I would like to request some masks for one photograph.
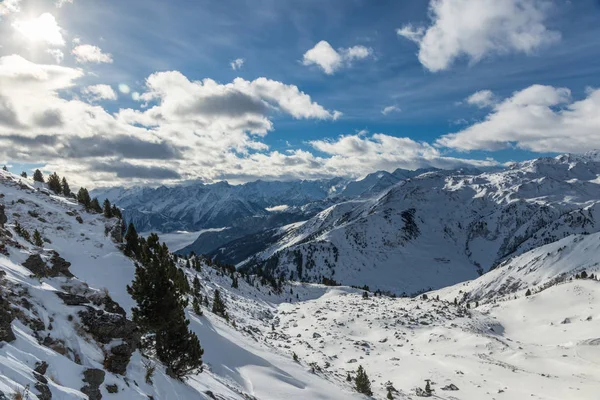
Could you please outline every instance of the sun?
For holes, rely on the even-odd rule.
[[[18,20],[13,23],[13,28],[24,36],[28,40],[34,42],[44,42],[50,45],[57,46],[64,46],[65,42],[61,32],[63,32],[53,15],[49,13],[42,13],[39,17],[28,20]]]

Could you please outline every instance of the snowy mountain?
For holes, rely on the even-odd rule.
[[[134,223],[139,231],[150,231],[169,232],[177,230],[197,230],[209,228],[231,227],[241,219],[267,216],[283,212],[295,215],[297,220],[311,216],[333,204],[345,199],[372,196],[403,180],[416,176],[434,169],[423,169],[412,171],[398,169],[392,173],[381,171],[369,175],[359,180],[350,180],[339,178],[309,181],[304,180],[288,181],[257,181],[239,185],[231,185],[226,182],[220,182],[213,184],[189,183],[167,187],[163,186],[156,188],[141,187],[125,188],[102,188],[93,190],[91,194],[102,200],[106,198],[124,209],[126,219]],[[284,225],[269,225],[272,228]]]
[[[289,277],[319,283],[323,277],[348,285],[364,286],[400,294],[438,288],[474,278],[493,267],[506,258],[577,233],[590,233],[600,231],[600,162],[593,157],[565,155],[554,158],[544,158],[516,164],[504,171],[481,173],[477,175],[462,174],[451,171],[431,171],[398,183],[378,196],[343,202],[326,209],[307,221],[288,230],[265,250],[239,264],[249,271],[265,270],[272,275]],[[219,252],[228,253],[225,245]]]
[[[293,282],[263,283],[261,277],[241,274],[204,261],[198,269],[189,268],[189,261],[181,257],[177,263],[190,283],[199,278],[201,296],[212,301],[218,289],[227,307],[229,321],[214,314],[203,304],[201,316],[190,305],[186,310],[190,330],[197,335],[204,350],[204,371],[179,381],[171,378],[158,360],[143,357],[135,345],[140,337],[130,315],[135,303],[125,289],[135,275],[134,261],[122,253],[117,220],[87,212],[72,200],[51,194],[42,186],[0,170],[0,244],[0,398],[59,399],[189,399],[248,400],[312,399],[333,400],[370,398],[355,392],[355,381],[359,364],[367,372],[374,399],[416,399],[426,394],[426,379],[435,398],[468,400],[514,398],[595,400],[600,373],[597,363],[600,352],[600,283],[595,279],[570,279],[580,274],[598,274],[600,262],[600,233],[570,236],[508,259],[477,279],[414,298],[378,297],[354,288]],[[413,179],[374,200],[364,199],[340,204],[319,215],[321,220],[292,224],[278,231],[289,240],[302,230],[313,231],[330,226],[348,213],[347,221],[355,221],[355,210],[374,209],[374,215],[400,191],[411,187]],[[399,240],[407,242],[420,238],[425,226],[417,211],[400,216]],[[23,231],[39,232],[44,244],[38,247],[23,237]],[[433,182],[449,178],[436,173],[415,180],[431,180],[432,185],[420,194],[434,192]],[[588,219],[566,218],[570,211],[555,221],[572,221],[576,228]],[[587,204],[583,196],[569,199],[568,204]],[[157,366],[149,381],[147,375],[150,366]]]

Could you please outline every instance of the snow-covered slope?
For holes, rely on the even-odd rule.
[[[268,289],[258,289],[241,281],[239,292],[245,289],[252,298],[245,301],[243,317],[232,314],[232,320],[238,322],[236,328],[210,313],[201,318],[189,311],[190,328],[197,333],[205,350],[205,371],[182,382],[169,378],[159,364],[150,385],[145,379],[147,361],[135,349],[135,326],[127,319],[134,304],[126,290],[134,275],[134,263],[124,256],[112,238],[112,230],[117,220],[85,212],[79,205],[68,199],[50,194],[44,187],[0,170],[0,195],[8,221],[0,232],[0,295],[0,397],[27,393],[29,399],[86,399],[110,398],[119,399],[256,399],[344,399],[356,396],[281,355],[245,331],[252,332],[243,318],[260,321],[264,312],[269,316]],[[210,294],[218,287],[219,278],[213,269],[205,268],[201,274],[204,294]],[[31,234],[37,229],[45,241],[43,247],[35,246],[18,235],[15,229],[17,223]],[[306,293],[305,297],[317,296],[324,291],[318,288]],[[187,271],[191,280],[197,272]],[[125,367],[121,374],[113,371]],[[228,303],[231,296],[225,293]],[[126,361],[119,357],[124,353]]]
[[[29,182],[0,171],[0,191],[8,222],[0,232],[0,294],[0,392],[8,398],[29,388],[29,399],[83,399],[87,398],[118,399],[207,399],[232,400],[367,399],[355,392],[352,381],[360,364],[369,375],[374,399],[385,399],[389,389],[394,399],[417,399],[429,379],[436,398],[469,400],[492,399],[596,399],[600,370],[600,282],[589,279],[568,280],[527,296],[523,293],[527,285],[538,288],[557,276],[594,271],[600,258],[598,234],[576,236],[527,252],[472,282],[470,288],[492,288],[510,280],[526,282],[510,295],[499,298],[499,290],[476,307],[474,300],[454,303],[453,299],[465,286],[458,286],[428,294],[428,298],[363,297],[362,290],[285,281],[279,291],[254,276],[245,277],[235,274],[239,284],[235,289],[228,270],[202,263],[200,272],[186,267],[186,259],[178,261],[190,281],[199,276],[202,296],[212,299],[218,288],[229,312],[229,322],[211,313],[205,306],[201,317],[190,308],[186,310],[191,330],[197,334],[204,349],[205,371],[182,382],[169,378],[159,363],[150,385],[145,378],[147,360],[134,350],[123,374],[111,372],[113,349],[130,343],[132,330],[128,316],[133,303],[124,288],[134,276],[134,263],[122,254],[112,237],[114,221],[85,211],[71,201],[31,187]],[[345,214],[372,204],[370,199],[341,204],[319,220],[287,227],[284,232],[327,226]],[[15,222],[31,232],[37,229],[49,242],[38,248],[15,234]],[[110,340],[99,340],[97,326],[112,333]],[[27,260],[38,255],[49,271]],[[93,315],[102,316],[104,324],[94,324]],[[6,321],[15,338],[7,338]]]
[[[399,294],[442,287],[475,277],[510,256],[516,255],[575,233],[590,233],[600,230],[600,162],[590,157],[565,155],[555,158],[543,158],[514,165],[505,171],[472,175],[446,171],[433,171],[398,183],[382,194],[373,198],[336,204],[289,232],[276,243],[242,264],[251,270],[266,268],[274,275],[295,276],[307,281],[320,281],[323,276],[345,284],[377,288]]]
[[[435,291],[430,295],[438,295],[444,299],[451,300],[455,298],[459,301],[484,301],[497,300],[517,293],[522,294],[529,290],[533,293],[544,290],[551,286],[565,282],[584,272],[588,275],[597,275],[600,271],[600,232],[588,235],[573,235],[553,243],[536,248],[528,252],[505,261],[494,269],[475,280],[462,283]]]

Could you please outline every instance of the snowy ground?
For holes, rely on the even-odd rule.
[[[196,332],[204,349],[205,372],[180,383],[168,378],[159,366],[152,385],[144,383],[143,357],[136,351],[124,376],[107,373],[101,391],[104,399],[206,399],[211,398],[248,400],[367,399],[355,392],[346,377],[362,365],[370,376],[375,399],[385,399],[388,382],[395,388],[394,399],[416,399],[415,388],[424,388],[426,378],[431,380],[436,398],[470,400],[492,399],[597,400],[600,383],[600,282],[593,280],[571,280],[536,291],[560,274],[597,271],[600,256],[598,235],[570,237],[526,254],[473,281],[427,294],[429,299],[376,297],[362,298],[362,291],[345,287],[328,287],[310,284],[286,283],[280,295],[250,279],[250,284],[240,278],[237,290],[231,287],[231,278],[205,264],[200,272],[185,269],[190,280],[199,273],[203,294],[212,299],[215,288],[222,292],[230,315],[230,323],[205,309],[202,317],[187,309],[191,329]],[[5,274],[1,290],[11,292],[11,304],[23,314],[11,324],[17,340],[0,344],[0,389],[7,397],[29,385],[32,399],[37,399],[33,369],[40,360],[50,363],[46,375],[53,400],[86,399],[81,392],[83,370],[103,367],[103,347],[78,327],[77,306],[67,306],[53,293],[71,287],[101,293],[105,290],[128,311],[133,304],[124,287],[133,279],[134,265],[104,233],[108,220],[98,215],[87,214],[73,202],[19,185],[13,176],[0,172],[0,191],[9,221],[7,227],[19,245],[8,244],[8,256],[0,255],[0,275]],[[36,278],[21,264],[36,251],[47,259],[52,248],[73,265],[69,268],[76,278]],[[28,230],[38,229],[49,242],[40,250],[13,234],[16,219]],[[38,341],[47,336],[64,342],[65,354]],[[479,293],[484,301],[476,308],[474,298],[468,296],[470,309],[463,300],[464,292]],[[117,384],[119,393],[108,394],[107,384]],[[512,291],[497,291],[508,282]],[[534,295],[524,296],[526,288],[534,288]],[[83,223],[76,222],[74,211],[83,218]],[[442,390],[455,384],[457,391]],[[37,335],[32,327],[39,319]],[[494,297],[485,296],[486,291],[493,291]]]

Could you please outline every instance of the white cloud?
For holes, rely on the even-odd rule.
[[[496,103],[496,98],[492,91],[488,90],[482,90],[474,93],[465,100],[468,104],[478,106],[476,107],[483,108],[490,107]]]
[[[126,84],[122,83],[118,85],[118,91],[124,94],[129,94],[131,91],[130,87]]]
[[[348,48],[341,48],[336,51],[328,42],[323,40],[319,42],[311,49],[306,52],[303,56],[303,64],[307,66],[312,65],[318,65],[326,74],[330,75],[345,66],[348,66],[354,60],[358,60],[366,58],[372,54],[372,50],[366,47],[359,45]]]
[[[560,39],[560,33],[547,29],[544,23],[551,4],[548,0],[430,0],[429,9],[431,25],[426,28],[407,25],[397,30],[397,34],[419,44],[419,60],[429,70],[435,72],[449,68],[458,57],[465,56],[472,62],[477,62],[491,54],[500,54],[514,52],[530,53],[539,48]]]
[[[383,115],[387,115],[393,113],[401,112],[401,108],[395,105],[390,105],[392,106],[387,106],[381,111]]]
[[[91,45],[85,44],[76,46],[72,51],[72,53],[75,57],[77,62],[82,63],[113,63],[112,55],[108,53],[103,53],[99,47]]]
[[[54,16],[49,13],[42,13],[39,17],[29,20],[17,20],[12,24],[13,28],[23,35],[27,40],[35,42],[44,42],[52,46],[65,46],[65,41],[62,35],[62,29],[58,24]]]
[[[95,85],[89,86],[83,89],[82,93],[87,96],[93,101],[104,100],[117,100],[117,93],[113,90],[111,86],[104,84]]]
[[[466,164],[489,165],[493,161],[473,161],[444,156],[438,147],[409,139],[365,132],[329,140],[314,141],[309,143],[314,152],[291,148],[283,152],[269,150],[262,138],[273,129],[272,115],[278,113],[301,119],[332,120],[339,114],[320,105],[296,86],[263,78],[250,81],[239,78],[223,85],[210,79],[192,81],[178,71],[154,73],[146,79],[145,91],[138,96],[143,105],[110,112],[93,101],[117,97],[113,89],[104,85],[89,86],[82,90],[82,97],[71,95],[85,73],[83,69],[33,63],[19,56],[0,57],[0,159],[8,159],[13,162],[45,164],[45,168],[66,176],[76,184],[112,185],[151,182],[165,182],[201,178],[208,181],[227,179],[235,183],[258,179],[311,179],[335,176],[359,177],[378,169],[415,168],[429,166],[448,168]]]
[[[0,15],[7,15],[13,13],[19,12],[20,10],[20,6],[21,0],[3,0],[0,4]]]
[[[241,69],[245,62],[246,61],[242,58],[238,58],[236,59],[230,63],[231,69],[233,70],[237,70]]]
[[[55,5],[59,8],[63,7],[66,4],[72,4],[73,2],[73,0],[57,0]]]
[[[58,64],[59,64],[63,61],[64,57],[64,53],[59,49],[47,49],[46,53],[50,54],[56,62]]]
[[[550,86],[534,85],[518,92],[494,105],[491,112],[484,120],[456,133],[445,135],[437,141],[437,145],[463,150],[475,150],[479,149],[496,150],[513,146],[537,152],[584,152],[592,148],[596,148],[600,142],[600,90],[591,90],[586,93],[587,97],[581,100],[573,101],[570,90],[566,88],[557,88]]]

